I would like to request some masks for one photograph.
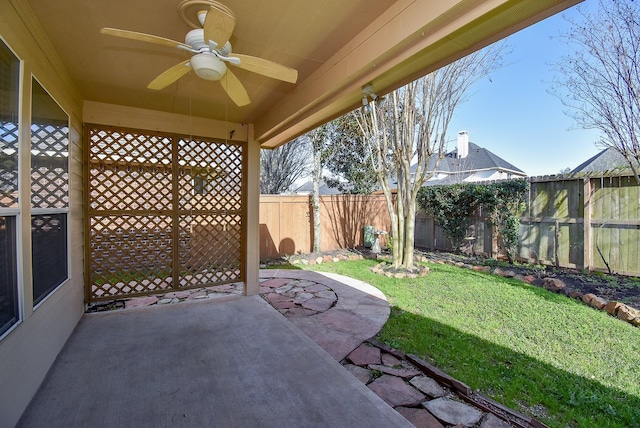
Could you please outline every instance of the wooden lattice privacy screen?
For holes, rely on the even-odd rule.
[[[245,235],[244,216],[244,174],[245,164],[244,145],[165,133],[90,125],[85,125],[86,241],[87,301],[98,301],[243,281],[244,276],[243,264]]]

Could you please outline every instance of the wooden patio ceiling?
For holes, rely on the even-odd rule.
[[[83,100],[253,125],[255,139],[264,147],[276,147],[313,128],[358,106],[362,99],[361,86],[371,83],[376,93],[382,95],[453,60],[515,32],[581,1],[575,0],[329,0],[311,2],[307,0],[272,0],[268,1],[220,0],[236,14],[237,22],[231,41],[235,52],[267,58],[298,70],[299,76],[296,84],[281,82],[242,70],[234,71],[246,88],[252,103],[244,107],[235,106],[216,82],[204,81],[191,74],[160,91],[147,90],[146,85],[164,70],[190,57],[184,51],[101,35],[100,28],[108,26],[153,34],[181,41],[189,28],[177,12],[178,0],[9,0],[15,8],[32,8],[54,51],[58,54]]]

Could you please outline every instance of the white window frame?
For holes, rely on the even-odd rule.
[[[32,221],[33,216],[52,214],[65,214],[66,224],[66,246],[65,250],[66,254],[66,278],[62,281],[54,288],[46,293],[39,302],[33,305],[34,312],[39,308],[44,305],[47,300],[71,280],[71,266],[70,241],[71,237],[70,228],[71,183],[70,160],[71,141],[70,134],[71,127],[69,114],[58,102],[42,83],[32,74],[30,83],[32,88],[31,93],[31,110],[33,110],[33,81],[37,82],[40,86],[67,117],[67,202],[66,208],[35,208],[31,206],[29,221]],[[29,153],[30,161],[32,158],[31,127],[33,123],[33,117],[30,115],[28,127],[29,127]],[[32,282],[32,303],[35,303],[36,297],[33,293],[33,280]],[[31,270],[33,274],[34,268],[33,261],[31,258]],[[29,170],[29,184],[31,181],[31,167]],[[31,197],[31,183],[29,189],[29,194]],[[29,198],[29,204],[31,205],[31,198]],[[32,233],[29,239],[33,239]]]
[[[20,274],[23,270],[22,249],[23,247],[21,229],[22,213],[20,201],[20,196],[18,196],[18,206],[9,208],[0,207],[0,217],[15,217],[15,258],[16,288],[17,310],[18,310],[16,322],[4,332],[0,336],[0,343],[23,323],[25,314],[23,280]],[[23,96],[24,62],[11,47],[4,38],[0,37],[0,42],[11,52],[18,62],[18,115],[17,119],[18,127],[18,195],[20,191],[20,180],[22,171],[21,162],[24,150],[21,150],[21,131],[23,124],[22,116]]]

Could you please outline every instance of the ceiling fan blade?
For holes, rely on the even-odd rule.
[[[231,72],[228,68],[224,76],[220,79],[220,83],[226,92],[236,105],[240,107],[250,104],[250,99],[244,87],[237,77]]]
[[[169,47],[191,50],[191,46],[185,44],[180,42],[162,37],[149,34],[126,30],[105,27],[100,30],[101,33],[108,35],[135,40],[161,45]]]
[[[209,41],[213,41],[216,45],[216,47],[223,47],[229,40],[235,28],[236,19],[233,15],[215,7],[212,7],[207,11],[203,26],[204,32],[205,43],[209,44]]]
[[[155,90],[160,90],[168,86],[182,77],[188,73],[191,69],[188,59],[168,69],[164,72],[158,76],[151,82],[149,84],[147,88]]]
[[[266,59],[240,54],[234,52],[233,56],[240,59],[240,63],[237,67],[272,78],[291,83],[296,83],[298,74],[297,70],[290,68]]]

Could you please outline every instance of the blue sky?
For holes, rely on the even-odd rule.
[[[506,66],[495,72],[487,79],[477,82],[470,88],[469,99],[458,107],[448,129],[449,149],[455,148],[458,131],[468,130],[470,141],[491,151],[532,176],[554,174],[568,167],[572,169],[600,151],[594,144],[599,135],[599,131],[578,129],[575,120],[565,114],[566,108],[557,97],[548,92],[555,73],[551,66],[567,52],[568,47],[558,36],[566,31],[570,26],[561,15],[566,14],[575,15],[575,7],[525,29],[509,37],[508,44],[512,51],[505,59]],[[593,5],[594,0],[587,0],[582,7]]]

